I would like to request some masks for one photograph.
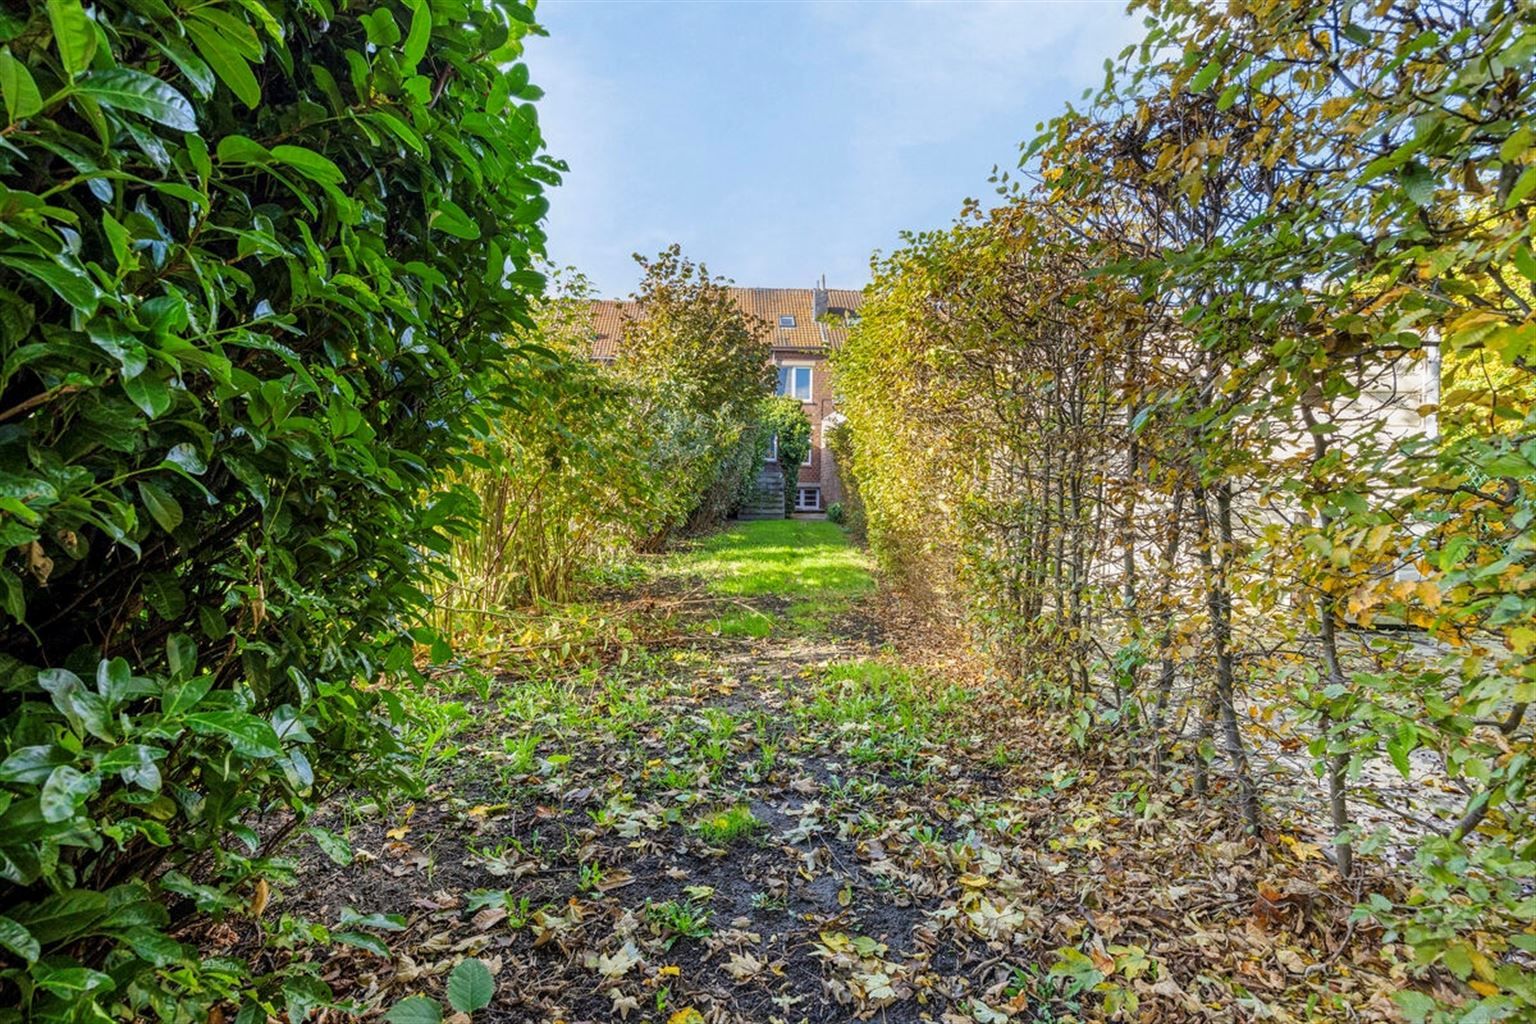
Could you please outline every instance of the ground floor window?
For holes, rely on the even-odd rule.
[[[802,511],[815,511],[821,508],[820,488],[815,486],[809,487],[798,487],[796,497],[796,509]]]

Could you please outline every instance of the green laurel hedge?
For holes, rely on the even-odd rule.
[[[266,891],[286,874],[276,848],[314,803],[342,786],[407,784],[392,741],[393,683],[411,676],[417,646],[435,639],[419,625],[427,575],[474,514],[473,498],[439,482],[520,384],[514,334],[529,322],[528,296],[541,288],[543,193],[561,169],[542,150],[521,40],[533,29],[531,9],[503,0],[215,0],[195,5],[159,0],[46,0],[0,16],[0,554],[0,1019],[208,1019],[213,1007],[253,1022],[284,1011],[294,1021],[331,998],[323,982],[297,966],[264,974],[243,959],[202,958],[186,939],[201,915],[221,915],[256,934]]]

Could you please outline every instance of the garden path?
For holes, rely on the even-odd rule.
[[[441,996],[447,972],[469,955],[491,966],[496,996],[475,1021],[579,1022],[967,1022],[1076,1020],[1084,1004],[1137,1019],[1246,1020],[1262,1006],[1277,1019],[1308,1019],[1294,999],[1302,978],[1339,1007],[1378,998],[1367,972],[1333,969],[1350,952],[1332,942],[1341,918],[1304,875],[1261,857],[1233,835],[1172,829],[1166,806],[1128,792],[1112,806],[1093,802],[1100,768],[1082,765],[1027,727],[1024,709],[928,665],[935,651],[899,656],[879,621],[891,622],[862,555],[831,522],[745,523],[616,586],[605,600],[541,617],[505,645],[516,655],[493,674],[455,673],[411,706],[415,724],[405,738],[432,783],[424,795],[390,804],[339,800],[323,814],[287,896],[267,912],[312,920],[345,935],[342,954],[316,958],[316,970],[355,1008],[386,1009],[417,993]],[[1256,884],[1275,898],[1255,916]]]

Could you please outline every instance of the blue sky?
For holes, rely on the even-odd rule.
[[[895,247],[900,231],[942,227],[952,222],[966,196],[986,197],[993,165],[1014,166],[1019,142],[1033,135],[1035,125],[1101,82],[1103,60],[1140,36],[1121,0],[1044,2],[823,2],[739,3],[541,0],[537,15],[551,37],[529,41],[528,58],[534,81],[547,91],[540,116],[551,151],[572,165],[564,186],[554,191],[548,226],[552,259],[585,271],[603,295],[627,295],[638,281],[631,252],[653,253],[677,240],[686,254],[744,285],[805,288],[824,274],[831,286],[859,287],[868,281],[870,253]]]

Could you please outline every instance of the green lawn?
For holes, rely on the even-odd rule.
[[[875,587],[867,556],[850,543],[843,528],[824,520],[764,520],[737,524],[671,557],[668,571],[709,579],[709,592],[725,597],[741,599],[744,605],[755,599],[778,598],[789,603],[774,616],[761,609],[742,607],[715,620],[715,630],[724,635],[764,636],[790,628],[802,631],[817,631]]]

